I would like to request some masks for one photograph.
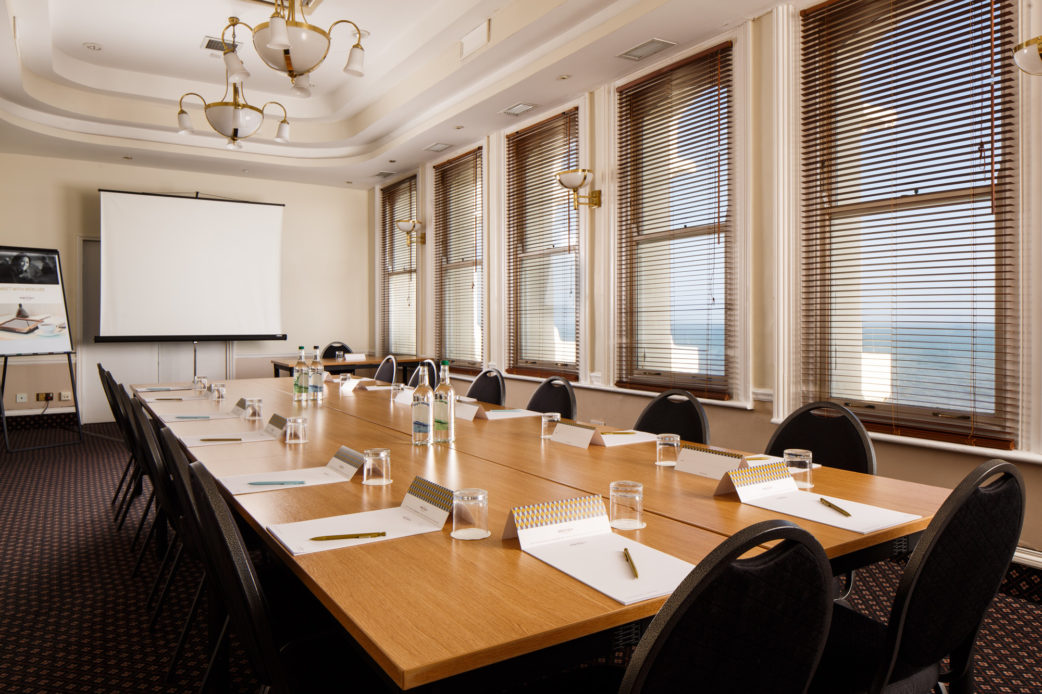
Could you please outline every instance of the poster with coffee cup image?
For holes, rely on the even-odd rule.
[[[0,246],[0,356],[68,353],[72,351],[67,308],[65,298],[58,250],[4,246]]]

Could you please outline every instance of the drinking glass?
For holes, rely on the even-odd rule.
[[[813,488],[812,470],[813,466],[812,459],[812,451],[803,449],[785,449],[783,453],[786,464],[796,483],[798,488],[803,489],[809,489]]]
[[[244,420],[254,421],[261,420],[263,416],[263,403],[262,398],[254,397],[250,398],[244,398],[245,404],[242,416]]]
[[[285,429],[285,443],[290,444],[299,444],[307,442],[307,419],[303,417],[289,417],[287,421]]]
[[[222,383],[215,383],[211,384],[211,388],[212,396],[214,400],[223,400],[226,396],[226,384]]]
[[[550,412],[548,413],[543,413],[541,417],[541,433],[540,435],[542,439],[547,439],[551,438],[561,418],[560,413],[554,412]]]
[[[634,530],[644,528],[646,524],[643,520],[643,486],[640,482],[622,480],[611,482],[610,487],[610,508],[609,512],[610,524],[614,528],[622,530]]]
[[[676,434],[667,433],[657,434],[656,441],[656,465],[663,466],[675,466],[677,462],[680,449],[680,436]]]
[[[364,450],[363,485],[386,485],[392,483],[391,472],[390,450],[385,448],[374,448]]]
[[[451,535],[454,539],[465,540],[477,540],[486,538],[491,534],[488,528],[488,493],[485,489],[469,488],[455,491],[453,495],[453,528]]]
[[[193,380],[193,389],[197,391],[204,391],[207,389],[208,381],[207,377],[203,376],[196,376]]]

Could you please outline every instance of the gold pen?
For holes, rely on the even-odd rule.
[[[372,538],[385,536],[387,532],[381,531],[376,532],[354,533],[319,536],[310,538],[311,541],[326,541],[333,540],[356,539]]]
[[[202,437],[199,441],[210,442],[238,441],[242,441],[241,437]]]
[[[635,579],[639,578],[638,570],[635,564],[631,555],[628,550],[628,548],[624,548],[623,551],[625,559],[631,568]]]
[[[851,513],[823,497],[818,500],[824,505],[838,512],[847,517],[851,517]]]
[[[184,399],[180,397],[157,397],[156,400],[159,401],[181,401]]]
[[[638,432],[632,431],[612,431],[610,432],[601,432],[602,436],[605,435],[633,435]]]

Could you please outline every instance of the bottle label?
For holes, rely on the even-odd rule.
[[[434,411],[434,427],[436,431],[444,432],[448,430],[448,403],[440,400],[435,402]]]
[[[303,393],[308,392],[309,388],[308,379],[308,375],[306,371],[301,369],[295,374],[294,383],[294,393]]]
[[[430,411],[429,406],[425,403],[414,403],[412,407],[413,429],[413,433],[429,433],[430,429]]]

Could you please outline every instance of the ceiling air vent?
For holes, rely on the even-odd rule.
[[[375,175],[379,178],[384,179],[397,175],[397,172],[391,171],[380,171]]]
[[[524,103],[517,103],[501,111],[501,113],[513,116],[518,116],[536,107],[534,106],[536,105]]]
[[[205,36],[201,44],[201,49],[215,51],[224,54],[225,45],[219,37]],[[233,46],[237,50],[242,44],[242,42],[238,42]],[[227,46],[231,47],[230,42]]]
[[[445,151],[451,147],[451,145],[446,143],[442,143],[436,142],[424,148],[426,151],[439,152]]]
[[[653,38],[618,55],[617,57],[635,61],[638,61],[667,49],[676,45],[677,43],[657,38]]]

